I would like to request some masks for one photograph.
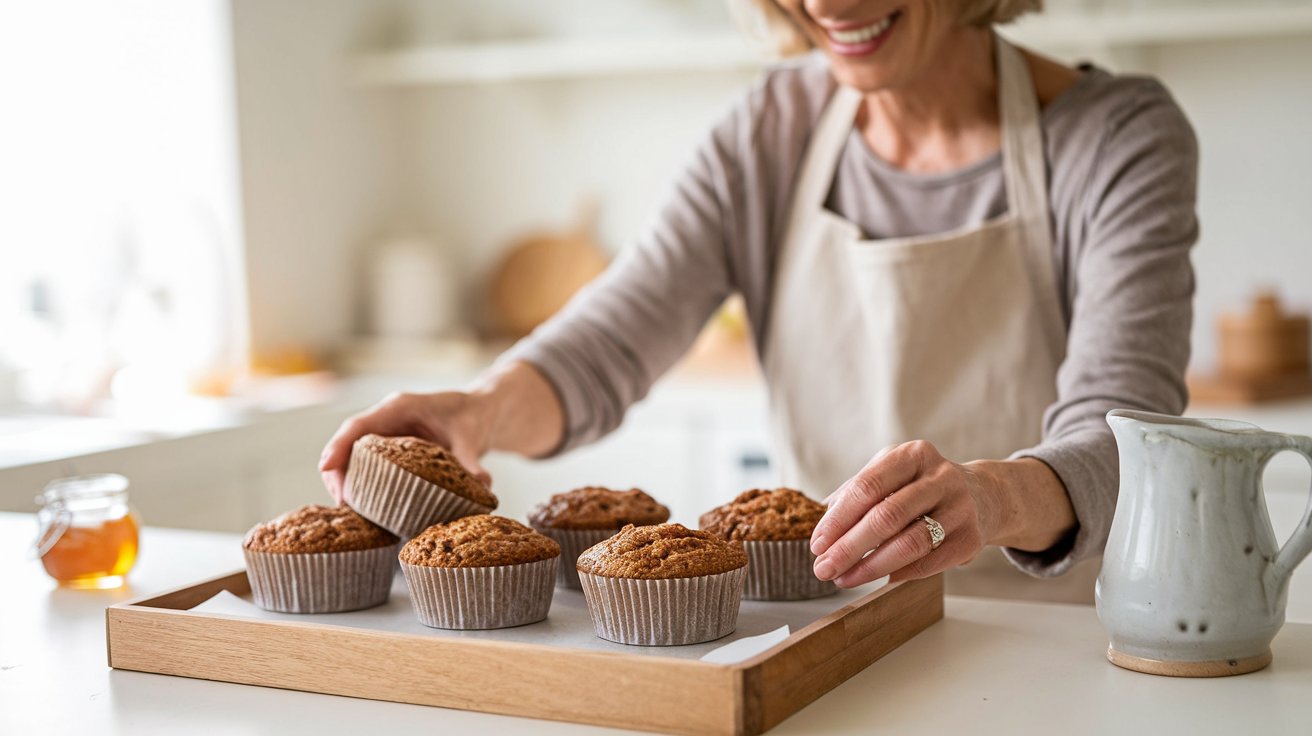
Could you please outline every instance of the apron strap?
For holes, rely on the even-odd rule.
[[[1004,178],[1010,212],[1028,222],[1040,220],[1046,223],[1049,216],[1045,154],[1038,106],[1028,65],[1020,51],[995,33],[994,38],[998,80]],[[799,205],[822,207],[832,185],[833,177],[862,101],[861,92],[839,84],[819,118],[803,160],[806,164],[797,189]],[[1044,243],[1051,248],[1050,237]]]
[[[994,38],[997,61],[1004,175],[1009,211],[1018,220],[1027,253],[1026,266],[1030,281],[1035,291],[1046,342],[1058,363],[1065,357],[1067,328],[1057,289],[1057,276],[1054,264],[1054,246],[1050,220],[1044,141],[1037,97],[1028,64],[1020,51],[995,33]]]
[[[822,208],[833,183],[833,177],[863,98],[859,91],[839,84],[817,123],[803,159],[802,175],[798,183],[795,201],[797,205],[806,208]]]
[[[1029,279],[1037,291],[1047,343],[1055,351],[1059,362],[1065,351],[1066,327],[1057,291],[1048,200],[1045,153],[1038,103],[1028,65],[1020,51],[995,33],[994,40],[998,81],[1003,170],[1009,213],[1018,220],[1028,256],[1026,263]],[[810,213],[822,209],[863,97],[859,91],[839,84],[822,113],[807,147],[790,214],[789,236],[807,220]]]
[[[1012,213],[1027,221],[1041,218],[1045,223],[1049,216],[1044,146],[1038,105],[1029,68],[1021,52],[995,33],[994,38],[997,62],[1004,173],[1009,208]]]

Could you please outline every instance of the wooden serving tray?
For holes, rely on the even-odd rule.
[[[882,587],[810,623],[767,651],[734,665],[718,664],[673,655],[672,649],[632,647],[617,651],[480,637],[479,632],[401,633],[307,621],[267,620],[187,610],[226,590],[238,596],[249,596],[249,581],[244,570],[144,599],[113,605],[106,610],[108,661],[115,668],[348,696],[635,729],[684,733],[757,734],[768,730],[943,617],[942,576]],[[532,627],[522,627],[517,630],[522,638]]]

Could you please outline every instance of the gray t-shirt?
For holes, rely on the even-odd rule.
[[[1075,534],[1040,554],[1009,551],[1012,561],[1031,574],[1050,577],[1103,550],[1118,492],[1117,452],[1104,415],[1116,406],[1179,414],[1188,400],[1183,375],[1188,359],[1194,283],[1188,252],[1197,239],[1196,199],[1197,143],[1188,121],[1163,86],[1154,80],[1085,68],[1078,82],[1042,110],[1059,297],[1068,331],[1067,354],[1057,376],[1058,400],[1045,412],[1041,444],[1016,453],[1045,461],[1064,482],[1079,523]],[[637,242],[554,318],[512,348],[503,359],[534,363],[554,385],[563,403],[568,427],[559,452],[596,439],[618,426],[627,407],[644,396],[654,381],[681,357],[715,309],[732,291],[742,292],[758,350],[765,350],[777,257],[796,178],[808,138],[835,86],[822,57],[815,55],[768,70],[709,133]],[[931,234],[982,221],[1007,210],[1000,155],[958,171],[928,175],[903,172],[876,157],[854,130],[842,154],[827,205],[874,237]]]

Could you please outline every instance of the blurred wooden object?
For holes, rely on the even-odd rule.
[[[575,293],[604,270],[608,264],[608,258],[595,236],[596,205],[586,201],[581,207],[580,219],[574,228],[563,232],[546,232],[528,236],[511,245],[493,276],[490,289],[492,311],[499,330],[513,338],[526,335],[562,308]]]
[[[1276,295],[1270,292],[1260,292],[1246,313],[1224,314],[1217,321],[1218,336],[1219,370],[1214,376],[1190,376],[1190,389],[1193,399],[1205,403],[1232,404],[1253,403],[1312,394],[1312,375],[1309,371],[1309,347],[1310,321],[1307,315],[1285,313]]]
[[[745,308],[741,295],[735,294],[725,301],[705,326],[689,352],[675,369],[682,373],[701,376],[755,378],[760,375]]]

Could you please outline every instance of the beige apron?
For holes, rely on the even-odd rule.
[[[773,431],[782,481],[823,497],[857,472],[881,447],[915,439],[928,439],[950,460],[1000,459],[1039,442],[1043,411],[1056,399],[1055,376],[1065,351],[1065,333],[1055,285],[1043,145],[1037,102],[1026,62],[1017,50],[996,36],[1002,158],[1009,212],[982,224],[935,235],[865,241],[859,227],[824,208],[837,165],[863,98],[859,92],[840,86],[823,111],[803,160],[780,256],[763,367],[770,387]],[[1092,577],[1076,582],[1076,597],[1052,581],[1036,581],[1009,567],[997,550],[989,549],[973,564],[948,576],[949,591],[1006,597],[1092,600]]]

